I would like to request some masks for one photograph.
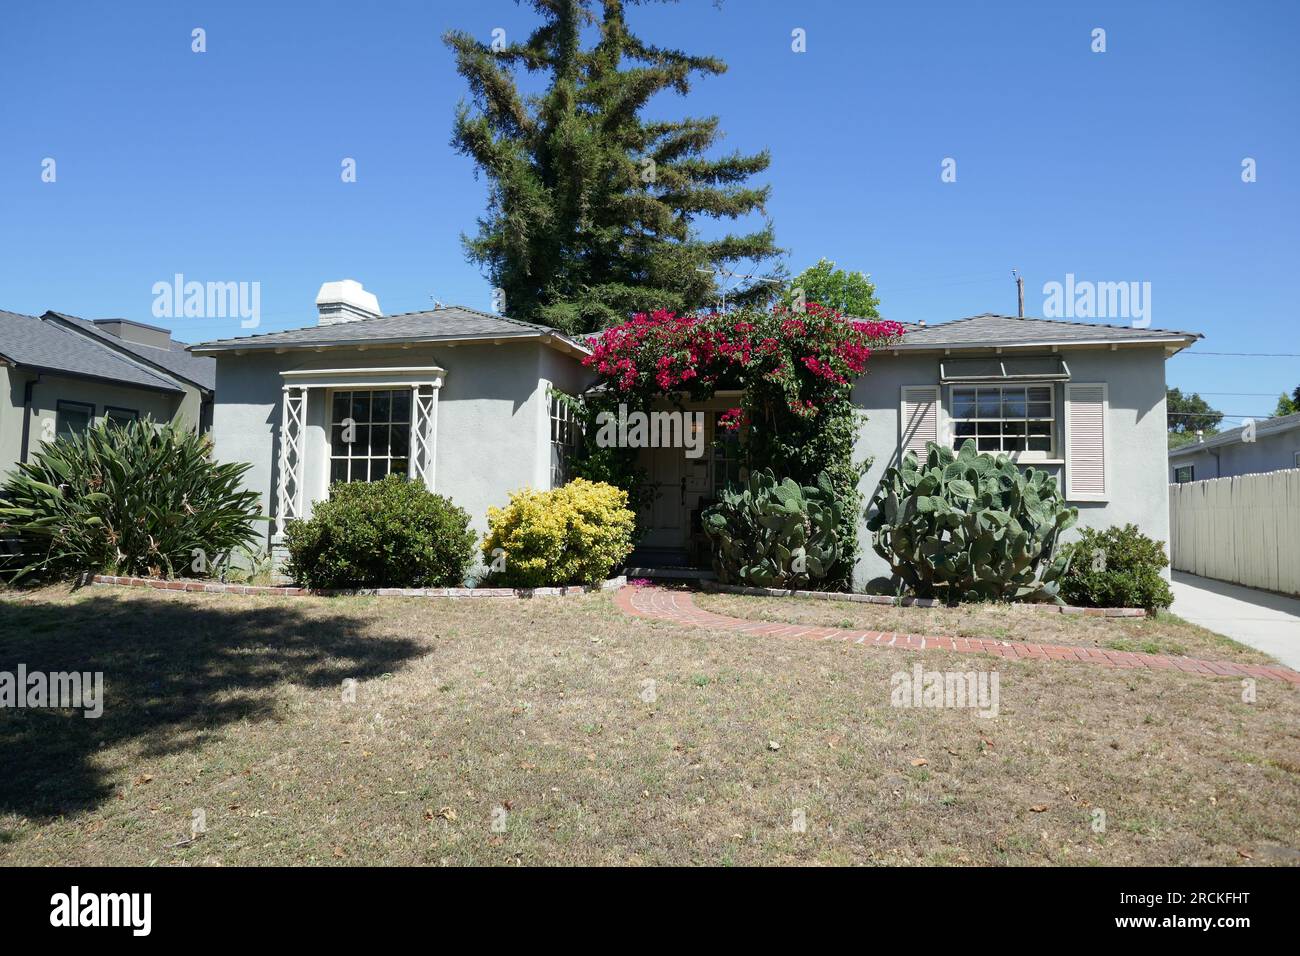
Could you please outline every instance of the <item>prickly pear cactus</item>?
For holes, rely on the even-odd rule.
[[[745,484],[721,492],[720,501],[702,514],[702,524],[712,543],[714,569],[723,583],[782,588],[804,588],[830,576],[841,556],[836,530],[843,515],[826,474],[820,475],[816,486],[802,486],[788,477],[779,483],[770,468],[752,472]]]
[[[977,453],[973,440],[967,440],[958,453],[930,442],[923,463],[909,450],[898,467],[888,468],[868,508],[866,528],[873,533],[873,547],[915,595],[966,601],[988,600],[1061,601],[1056,591],[1069,563],[1069,553],[1056,554],[1059,536],[1077,521],[1077,509],[1066,506],[1052,475],[1030,467],[1023,472],[1008,456]]]

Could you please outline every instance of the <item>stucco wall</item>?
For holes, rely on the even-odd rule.
[[[1070,501],[1079,511],[1079,526],[1100,528],[1133,522],[1152,538],[1168,543],[1168,493],[1166,471],[1166,433],[1164,355],[1163,349],[1071,350],[1065,353],[1074,383],[1108,383],[1109,412],[1106,425],[1109,442],[1108,502]],[[886,468],[898,461],[900,445],[900,407],[902,386],[938,385],[940,356],[895,356],[880,351],[872,356],[866,375],[854,386],[854,403],[868,415],[857,442],[858,458],[875,458],[860,487],[866,501],[873,494]],[[859,589],[874,577],[888,575],[888,564],[871,549],[871,534],[860,528],[860,555],[854,582]],[[1055,399],[1058,450],[1064,443],[1064,388],[1057,384]],[[1036,465],[1054,473],[1065,491],[1061,464]],[[949,389],[940,390],[946,414],[949,409]]]
[[[545,376],[573,385],[577,362],[532,342],[401,349],[340,350],[218,357],[213,434],[219,460],[249,462],[253,466],[244,478],[245,486],[261,494],[264,512],[274,514],[274,490],[278,481],[278,435],[281,421],[282,371],[366,368],[442,367],[446,374],[438,399],[435,453],[435,489],[469,512],[476,532],[485,532],[487,507],[506,503],[509,491],[539,484],[539,477],[549,473],[549,457],[542,457],[547,426],[546,396],[541,384]],[[326,494],[328,485],[326,392],[314,389],[308,395],[304,483],[306,507]]]
[[[1173,482],[1176,468],[1194,464],[1194,480],[1201,480],[1296,468],[1295,454],[1300,451],[1300,427],[1274,434],[1257,434],[1255,442],[1235,442],[1210,449],[1199,449],[1177,457],[1170,457],[1168,463],[1168,480]]]

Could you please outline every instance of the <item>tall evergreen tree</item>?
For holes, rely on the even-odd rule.
[[[471,90],[473,103],[459,105],[452,144],[473,159],[490,184],[489,207],[476,237],[464,237],[467,253],[502,291],[509,315],[573,332],[587,332],[624,321],[633,312],[662,308],[685,312],[712,305],[716,296],[711,270],[743,263],[759,265],[780,255],[765,208],[770,188],[746,183],[769,166],[769,152],[707,156],[719,135],[718,117],[651,120],[640,115],[649,100],[662,90],[687,95],[694,77],[723,74],[727,66],[718,59],[647,45],[628,30],[622,0],[530,0],[544,22],[522,43],[485,43],[463,32],[451,31],[445,37]],[[695,227],[700,220],[736,220],[754,213],[762,215],[765,225],[753,231],[704,240]],[[771,297],[770,286],[750,280],[727,292],[728,303],[751,304]],[[520,71],[547,77],[543,93],[525,97],[517,86]],[[583,47],[583,30],[593,24],[599,29],[593,43]]]

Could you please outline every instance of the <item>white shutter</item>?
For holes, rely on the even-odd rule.
[[[899,460],[909,450],[914,451],[919,462],[925,462],[927,454],[927,442],[940,442],[940,417],[942,412],[940,400],[940,390],[938,386],[910,386],[901,388],[900,429],[901,434]]]
[[[1108,451],[1107,428],[1108,402],[1107,384],[1066,384],[1065,391],[1066,500],[1108,501]]]

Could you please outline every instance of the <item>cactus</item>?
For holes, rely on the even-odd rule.
[[[842,554],[836,532],[843,515],[842,507],[835,497],[827,474],[819,475],[816,486],[801,486],[789,477],[779,482],[770,468],[752,472],[738,488],[722,490],[719,502],[703,512],[702,525],[712,544],[714,569],[723,583],[763,587],[802,588],[830,576]]]
[[[1032,467],[1023,472],[1008,456],[977,453],[974,442],[968,439],[957,454],[945,447],[928,442],[926,462],[920,464],[914,452],[907,451],[898,467],[888,468],[868,507],[866,528],[873,533],[873,547],[916,596],[945,598],[950,601],[1002,600],[1061,601],[1056,591],[1069,563],[1069,555],[1055,553],[1059,536],[1077,521],[1077,509],[1066,507],[1053,476]]]

